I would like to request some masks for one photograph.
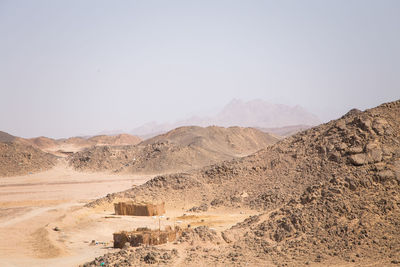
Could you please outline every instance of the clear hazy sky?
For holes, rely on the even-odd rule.
[[[170,122],[191,115],[221,108],[233,98],[248,100],[260,98],[270,102],[292,105],[299,104],[317,115],[323,120],[335,118],[353,107],[363,109],[400,98],[400,1],[394,0],[271,1],[187,1],[150,1],[110,1],[90,0],[40,1],[0,0],[0,129],[19,136],[30,137],[43,135],[51,137],[65,137],[82,134],[95,134],[104,130],[129,130],[149,121]]]

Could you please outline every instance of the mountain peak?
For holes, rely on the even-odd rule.
[[[234,98],[225,106],[221,110],[221,111],[213,116],[206,117],[194,116],[176,122],[171,124],[154,124],[156,123],[146,124],[133,130],[132,133],[143,137],[148,137],[165,132],[178,127],[193,125],[205,127],[210,125],[214,125],[226,127],[237,126],[246,127],[269,128],[290,126],[297,125],[306,125],[313,126],[319,124],[320,122],[316,115],[309,112],[303,107],[298,105],[294,106],[290,106],[281,104],[273,104],[261,99],[257,99],[246,101],[240,99]]]

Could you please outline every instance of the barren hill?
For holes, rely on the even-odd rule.
[[[13,142],[17,137],[14,136],[2,131],[0,131],[0,142]]]
[[[0,177],[5,176],[22,175],[27,174],[31,172],[35,172],[42,171],[52,168],[56,163],[56,157],[40,150],[28,144],[25,139],[13,136],[8,134],[4,132],[0,132]]]
[[[127,197],[138,200],[166,201],[166,205],[206,205],[210,207],[248,207],[259,210],[260,214],[240,223],[222,234],[225,243],[213,252],[202,250],[190,254],[190,258],[185,259],[189,265],[202,264],[220,265],[233,264],[259,264],[272,262],[278,265],[307,265],[311,263],[327,264],[388,265],[400,262],[400,181],[400,101],[395,101],[364,111],[353,110],[341,118],[305,131],[283,140],[250,156],[218,164],[192,172],[159,176],[138,187],[98,200],[90,205],[96,205],[105,201],[110,201],[115,197]]]
[[[7,176],[20,175],[47,170],[51,168],[56,164],[58,156],[64,156],[68,153],[79,151],[89,147],[95,146],[112,145],[112,146],[121,145],[136,144],[140,142],[139,138],[135,136],[126,134],[122,134],[115,136],[97,136],[89,138],[75,137],[57,140],[45,137],[40,137],[27,139],[14,136],[0,131],[0,176]]]
[[[133,135],[127,134],[119,134],[114,136],[104,135],[100,135],[92,137],[87,139],[90,144],[99,145],[134,145],[140,143],[141,139],[138,137]]]
[[[33,146],[42,150],[56,155],[61,156],[66,152],[76,152],[92,146],[101,146],[108,145],[112,146],[119,145],[131,145],[138,144],[141,140],[139,137],[127,134],[121,134],[113,136],[101,135],[88,138],[80,137],[72,137],[65,139],[58,139],[58,140],[46,137],[40,137],[27,139],[21,138],[17,138],[17,142]]]
[[[228,128],[216,127],[209,127],[205,128],[192,126],[194,127],[181,127],[164,134],[145,141],[135,146],[103,147],[95,147],[78,153],[70,158],[70,164],[77,169],[84,170],[101,170],[122,171],[136,173],[149,173],[170,172],[180,170],[186,170],[211,164],[223,160],[229,160],[236,157],[250,154],[277,141],[277,138],[262,132],[255,129],[235,127]]]
[[[268,133],[264,133],[253,128],[232,127],[226,128],[214,126],[205,127],[193,126],[187,126],[185,127],[180,127],[169,132],[149,139],[142,142],[142,144],[149,144],[163,142],[169,142],[185,146],[197,146],[210,151],[215,151],[219,153],[223,153],[229,155],[239,155],[243,154],[247,155],[276,142],[277,138]]]
[[[57,141],[53,139],[46,137],[45,137],[41,136],[43,137],[38,137],[29,139],[25,139],[25,141],[43,150],[51,148],[57,146]]]

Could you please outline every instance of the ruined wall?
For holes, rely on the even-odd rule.
[[[162,244],[173,241],[180,235],[181,231],[179,227],[173,229],[170,227],[166,227],[166,229],[162,231],[155,230],[151,230],[146,228],[139,228],[135,231],[129,232],[124,231],[113,234],[114,244],[114,248],[123,248],[126,243],[128,243],[132,246],[136,247],[142,245],[157,245]]]
[[[117,215],[122,215],[143,216],[154,216],[161,215],[165,213],[165,204],[164,202],[159,204],[143,203],[125,202],[120,202],[118,203],[114,203],[114,208],[116,216]]]

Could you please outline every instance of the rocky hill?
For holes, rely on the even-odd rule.
[[[135,145],[141,142],[140,138],[136,136],[128,134],[120,134],[116,135],[112,135],[114,136],[106,135],[100,135],[91,137],[86,140],[92,145]]]
[[[27,139],[21,138],[17,138],[17,142],[22,144],[31,145],[44,151],[50,153],[54,154],[58,156],[62,156],[64,152],[70,153],[80,151],[86,148],[94,146],[101,146],[108,145],[112,146],[123,145],[133,145],[137,144],[142,140],[138,137],[133,135],[125,134],[114,135],[116,136],[100,135],[87,138],[81,137],[73,137],[65,139],[54,139],[46,137],[39,137]]]
[[[355,265],[386,266],[400,262],[400,177],[400,101],[395,101],[364,111],[352,110],[341,118],[294,135],[250,156],[218,164],[191,172],[159,176],[138,187],[93,202],[89,206],[111,201],[116,197],[127,197],[139,200],[163,200],[168,205],[185,206],[183,204],[232,207],[244,207],[258,210],[261,214],[251,217],[221,234],[225,242],[213,251],[197,250],[193,248],[186,253],[192,255],[184,260],[190,265],[201,264],[221,265],[232,264],[270,264],[295,266],[313,264]]]
[[[0,142],[12,142],[16,140],[18,138],[14,136],[2,131],[0,131]]]
[[[75,137],[57,140],[45,137],[40,137],[27,139],[14,136],[0,131],[0,176],[7,176],[22,175],[34,172],[44,171],[53,167],[57,162],[58,157],[64,157],[69,154],[78,151],[91,147],[109,145],[113,146],[124,145],[133,145],[141,142],[140,138],[132,135],[124,134],[113,136],[96,136],[89,138]]]
[[[186,126],[175,129],[165,134],[159,135],[150,139],[143,141],[142,144],[150,144],[164,142],[169,142],[183,146],[197,146],[210,151],[214,151],[218,153],[223,153],[227,155],[247,155],[276,142],[277,142],[278,138],[268,133],[264,133],[253,128],[232,127],[226,128],[214,126],[205,127],[191,126]]]
[[[51,168],[55,165],[57,160],[55,156],[49,154],[44,152],[37,148],[30,145],[21,138],[16,137],[8,134],[4,132],[0,132],[0,177],[8,176],[21,175],[27,174],[33,172],[43,171]]]
[[[135,146],[103,147],[94,147],[71,156],[69,160],[71,165],[80,170],[88,170],[95,171],[106,170],[119,172],[142,173],[152,173],[169,172],[187,170],[208,165],[224,160],[229,160],[236,157],[250,154],[273,143],[277,142],[278,139],[270,134],[264,133],[255,129],[235,127],[226,128],[218,127],[209,127],[205,128],[192,126],[194,127],[181,127],[159,136],[146,140]]]
[[[49,149],[57,146],[58,144],[57,140],[41,136],[43,137],[39,137],[28,139],[24,139],[21,141],[31,145],[43,150]]]

